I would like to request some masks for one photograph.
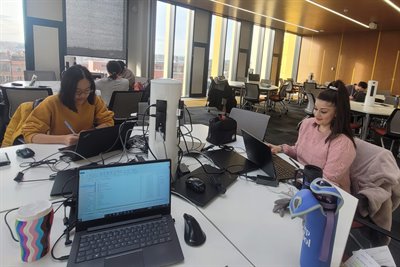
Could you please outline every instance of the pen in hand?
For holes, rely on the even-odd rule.
[[[64,123],[66,127],[70,130],[72,134],[77,135],[77,134],[72,127],[68,122],[69,121],[64,120]]]

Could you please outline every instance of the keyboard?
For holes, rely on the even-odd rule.
[[[98,258],[114,255],[127,251],[132,251],[141,248],[162,243],[171,241],[170,230],[168,226],[167,218],[165,217],[158,220],[116,228],[104,231],[86,234],[82,236],[79,243],[78,254],[76,259],[76,263],[92,260]]]
[[[283,159],[278,156],[274,155],[273,156],[273,161],[275,169],[277,179],[280,180],[282,180],[293,179],[295,175],[295,167],[290,164]]]

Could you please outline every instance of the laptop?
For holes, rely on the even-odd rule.
[[[79,168],[76,213],[76,229],[67,267],[77,266],[161,266],[173,264],[183,261],[184,258],[171,215],[171,190],[170,186],[171,176],[171,163],[169,159],[155,161],[137,162],[81,168]]]
[[[248,132],[242,129],[242,134],[246,150],[247,158],[254,163],[261,169],[270,177],[278,180],[282,180],[293,179],[295,175],[296,168],[278,156],[272,154],[271,149],[263,142],[252,135]]]
[[[222,149],[206,151],[203,154],[211,159],[216,166],[233,174],[242,174],[259,169],[258,165],[248,159],[247,159],[238,153],[232,150],[222,148]]]
[[[135,121],[127,121],[121,124],[103,128],[96,129],[80,132],[79,137],[78,143],[76,145],[65,147],[59,149],[64,155],[68,157],[73,161],[83,160],[78,154],[86,158],[92,157],[100,154],[117,150],[122,148],[121,138],[124,143],[129,138],[130,134],[129,130],[133,129]],[[69,152],[64,150],[71,150],[76,152],[77,154]]]

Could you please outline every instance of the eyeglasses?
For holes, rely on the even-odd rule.
[[[94,91],[94,90],[89,89],[89,90],[76,91],[75,95],[79,97],[79,96],[84,95],[88,95]]]

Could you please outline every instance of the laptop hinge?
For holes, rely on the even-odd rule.
[[[111,228],[120,226],[128,224],[134,223],[151,220],[158,219],[159,219],[163,216],[161,215],[153,215],[155,216],[150,216],[143,218],[128,220],[126,221],[113,223],[100,226],[92,227],[88,228],[87,231],[88,232],[101,230]]]

